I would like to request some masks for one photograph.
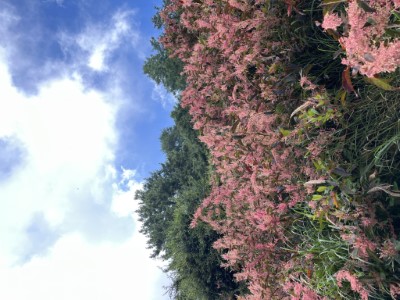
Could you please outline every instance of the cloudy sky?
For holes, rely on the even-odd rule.
[[[161,0],[0,0],[0,283],[0,299],[21,300],[31,299],[54,300],[168,299],[162,287],[169,282],[159,268],[163,263],[149,259],[144,237],[138,232],[140,225],[134,212],[137,204],[133,199],[135,191],[141,188],[143,180],[165,160],[160,150],[159,137],[162,129],[172,124],[169,114],[174,104],[174,98],[142,74],[142,64],[151,51],[149,38],[158,34],[150,20]]]

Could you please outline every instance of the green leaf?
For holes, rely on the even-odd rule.
[[[244,139],[243,138],[247,135],[243,134],[233,134],[232,137],[233,139],[238,140]]]
[[[395,248],[398,252],[400,249],[400,241],[398,240],[396,240],[395,243]]]
[[[291,132],[290,130],[282,129],[284,128],[279,128],[280,133],[285,137],[289,135]]]
[[[318,186],[317,192],[323,192],[328,188],[325,186],[320,186],[319,188]]]
[[[322,0],[321,6],[323,7],[323,13],[324,15],[334,10],[337,6],[339,4],[343,2],[346,2],[346,0]]]
[[[317,111],[313,108],[312,108],[307,111],[307,115],[310,117],[314,117],[315,115],[319,115],[318,111]]]
[[[333,173],[340,176],[346,177],[351,176],[351,173],[347,172],[347,171],[340,167],[337,167],[333,169],[332,172]]]
[[[369,17],[363,27],[368,27],[374,25],[378,24],[377,23],[375,20],[370,17]]]
[[[361,0],[357,0],[357,2],[358,6],[366,12],[370,12],[371,13],[376,12],[376,9],[373,8],[368,5],[368,4]]]
[[[346,0],[322,0],[321,6],[331,5],[334,4],[338,4],[344,2],[346,2]]]
[[[365,77],[365,81],[374,85],[384,90],[389,91],[395,91],[400,89],[395,87],[394,87],[389,84],[387,80],[377,77]]]
[[[392,11],[392,13],[397,19],[398,20],[400,21],[400,14],[395,11]]]
[[[385,34],[392,38],[396,38],[400,36],[400,31],[396,29],[390,28],[386,28],[385,30]]]
[[[395,190],[399,190],[399,188],[397,182],[395,182],[393,183],[393,187]]]
[[[317,201],[323,198],[323,196],[321,195],[315,194],[312,196],[312,200]]]

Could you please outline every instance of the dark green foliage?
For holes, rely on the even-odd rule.
[[[143,66],[144,73],[146,74],[158,84],[162,84],[166,89],[168,91],[172,93],[176,96],[185,89],[186,85],[185,77],[181,75],[183,70],[183,64],[181,60],[177,58],[173,58],[169,57],[169,53],[157,39],[151,38],[150,42],[155,53],[146,59],[146,61]],[[163,0],[163,5],[161,8],[157,7],[157,13],[153,16],[152,21],[155,27],[159,29],[163,28],[163,23],[159,14],[163,7],[169,4],[171,0]]]
[[[168,91],[176,95],[185,88],[185,78],[181,74],[183,70],[183,63],[179,59],[175,58],[170,58],[168,52],[156,39],[152,38],[151,42],[153,49],[156,53],[148,58],[147,59],[143,67],[143,71],[158,84],[162,84]]]
[[[203,145],[198,141],[195,133],[191,128],[188,114],[179,107],[176,107],[173,116],[176,122],[175,126],[164,130],[161,136],[162,149],[167,156],[167,161],[161,167],[161,169],[155,172],[148,178],[143,190],[138,192],[136,197],[142,201],[138,212],[143,225],[142,232],[149,237],[149,245],[153,250],[153,257],[159,256],[161,251],[165,250],[165,243],[168,225],[173,219],[173,215],[180,192],[190,187],[195,182],[207,176],[207,154]],[[207,183],[202,189],[206,189],[199,195],[199,199],[195,199],[198,203],[206,194]]]
[[[209,175],[208,154],[204,146],[197,138],[196,132],[192,129],[189,114],[178,105],[172,113],[176,125],[164,130],[161,136],[162,148],[167,157],[166,162],[161,165],[161,169],[154,173],[148,178],[143,190],[138,192],[136,197],[140,202],[138,212],[140,219],[143,223],[141,231],[148,237],[148,245],[153,251],[153,257],[160,257],[169,262],[166,270],[174,281],[169,292],[177,299],[231,299],[238,290],[239,286],[234,281],[231,272],[220,267],[222,261],[219,254],[212,247],[213,242],[219,237],[207,224],[200,224],[194,229],[189,228],[194,212],[201,202],[209,194]]]
[[[207,182],[198,181],[195,186],[180,195],[178,204],[174,214],[173,225],[169,227],[166,256],[170,261],[168,269],[171,273],[173,279],[174,285],[171,292],[177,299],[231,299],[237,291],[237,284],[233,282],[232,274],[228,271],[219,267],[221,260],[219,253],[211,247],[218,236],[207,224],[200,224],[193,229],[188,228],[192,218],[192,212],[196,209],[197,205],[196,201],[203,192],[202,191],[207,184]]]
[[[162,170],[153,173],[151,177],[148,178],[143,190],[137,192],[136,198],[141,200],[142,203],[138,211],[139,215],[139,219],[143,224],[141,231],[144,234],[148,237],[148,244],[153,250],[152,258],[158,256],[163,249],[164,249],[166,236],[166,228],[165,223],[172,218],[175,203],[173,198],[174,194],[177,189],[177,184],[172,178],[168,178]]]

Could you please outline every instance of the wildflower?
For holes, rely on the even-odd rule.
[[[342,19],[335,13],[327,13],[324,17],[324,19],[321,25],[321,26],[325,31],[329,29],[336,30],[342,23]]]
[[[398,0],[393,4],[393,0],[371,1],[370,4],[373,8],[373,12],[367,12],[360,8],[357,1],[352,0],[349,4],[347,11],[349,28],[348,36],[339,39],[346,51],[346,58],[342,60],[342,63],[349,66],[358,71],[362,74],[371,77],[379,73],[386,72],[394,72],[400,64],[400,41],[397,37],[389,40],[383,38],[387,26],[389,21],[392,9],[399,6]],[[370,20],[374,20],[374,24],[370,26],[365,26]]]
[[[398,253],[398,251],[397,251],[394,243],[390,240],[386,240],[384,243],[383,247],[381,247],[380,252],[380,258],[385,259],[391,259],[395,257]]]
[[[397,299],[397,297],[395,297],[400,295],[400,283],[395,283],[397,284],[390,284],[390,293],[393,299]]]
[[[317,86],[310,81],[306,76],[301,75],[300,81],[300,85],[303,89],[308,90],[314,90]]]
[[[346,270],[340,270],[336,275],[336,279],[339,287],[342,287],[342,281],[345,280],[349,282],[352,290],[360,294],[362,300],[368,300],[368,295],[369,295],[368,291],[364,288],[357,278],[348,271]]]
[[[358,251],[358,255],[362,258],[367,258],[368,256],[368,251],[366,250],[373,251],[376,249],[376,244],[365,237],[366,236],[360,235],[362,236],[357,236],[353,245],[355,249],[359,250]]]

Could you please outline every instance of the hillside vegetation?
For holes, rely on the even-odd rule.
[[[283,0],[165,0],[152,21],[164,31],[160,39],[152,41],[156,53],[147,60],[144,69],[145,73],[179,97],[179,105],[173,113],[176,125],[163,132],[161,139],[167,162],[149,178],[145,187],[137,196],[140,202],[139,215],[144,223],[142,230],[148,237],[155,256],[160,256],[169,262],[168,271],[173,279],[172,293],[176,299],[395,299],[400,298],[400,241],[398,237],[400,226],[400,103],[400,0],[329,0],[319,1]]]

